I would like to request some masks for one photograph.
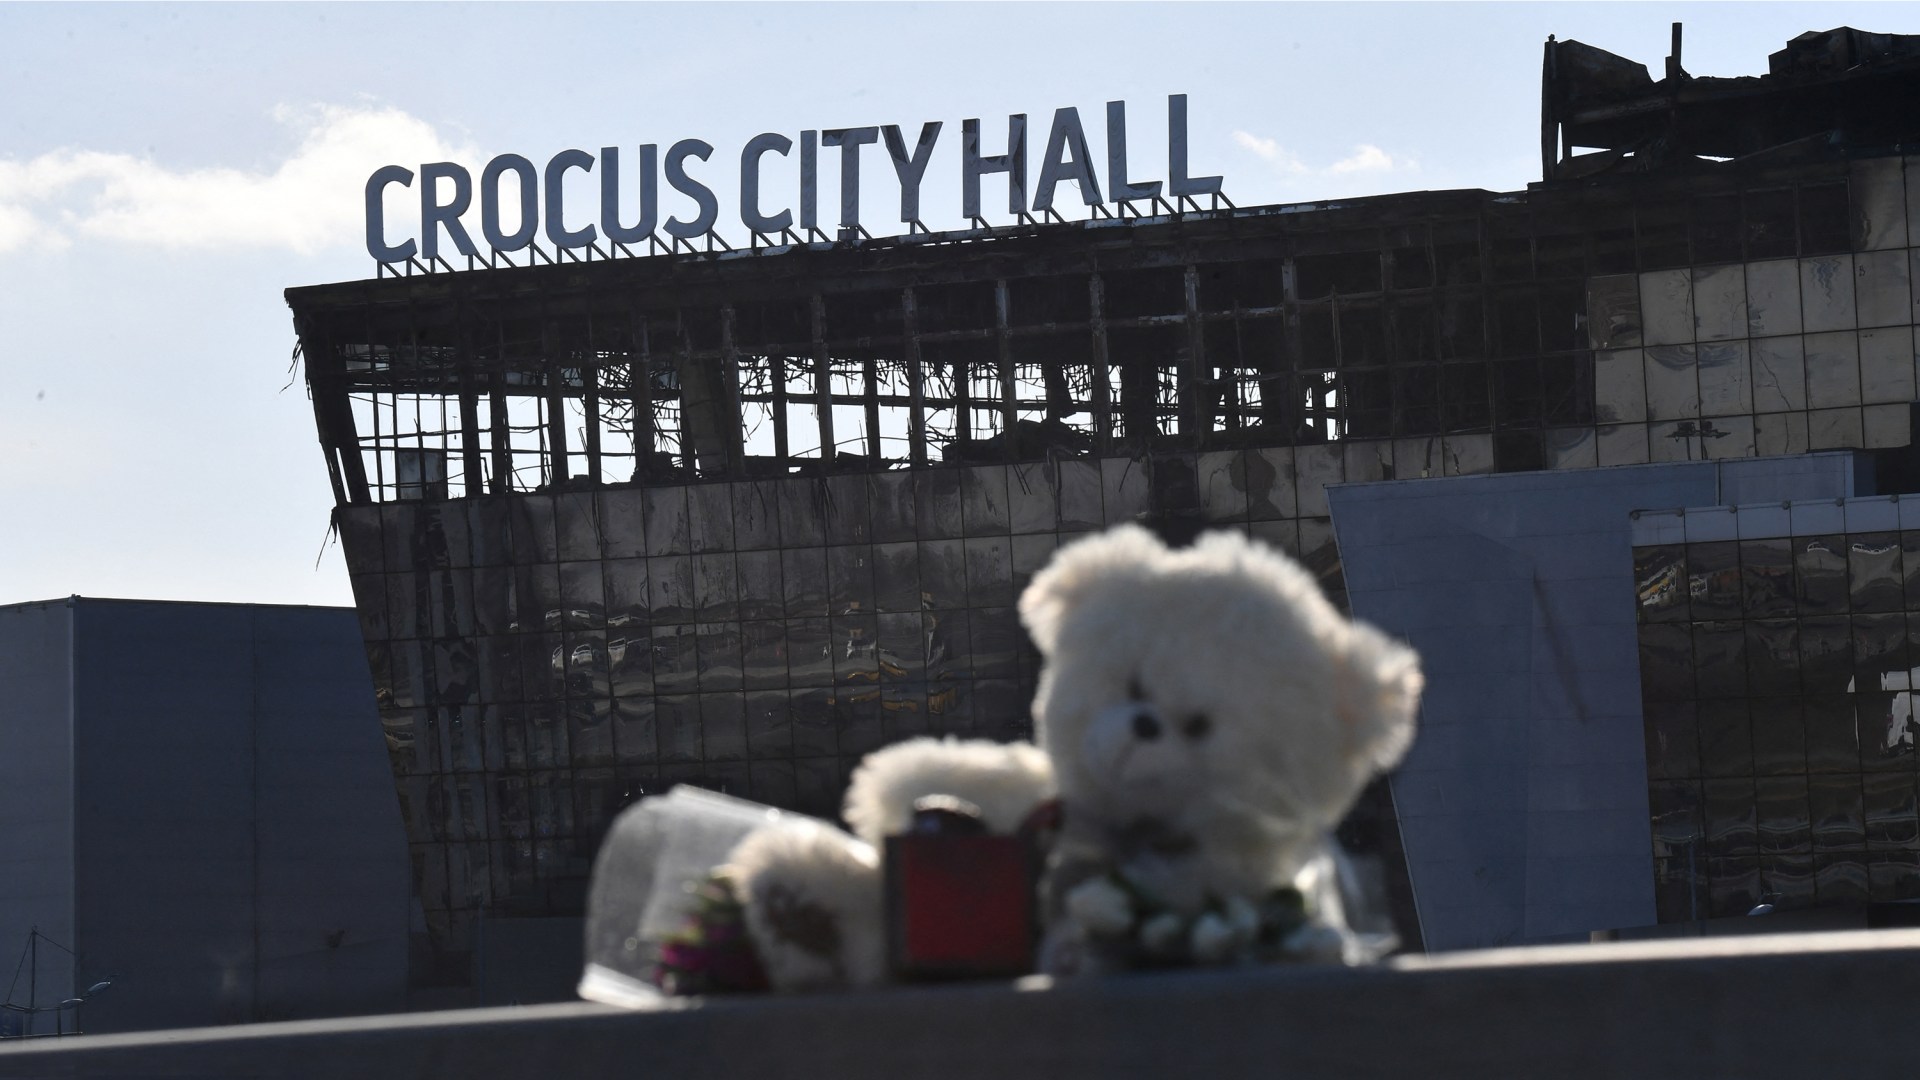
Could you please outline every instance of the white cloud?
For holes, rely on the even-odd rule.
[[[64,247],[75,235],[172,248],[285,248],[304,255],[361,240],[364,182],[376,167],[394,162],[413,168],[425,161],[473,159],[471,148],[451,146],[426,122],[394,108],[319,106],[307,109],[276,108],[273,119],[303,132],[297,149],[269,172],[220,167],[180,170],[126,154],[61,148],[24,162],[0,160],[0,250]]]
[[[1398,170],[1417,171],[1417,164],[1405,159],[1398,161],[1379,147],[1369,144],[1355,146],[1353,155],[1338,161],[1327,167],[1326,171],[1332,174],[1361,173],[1384,173]]]
[[[0,202],[0,253],[30,245],[48,249],[56,249],[65,246],[65,238],[44,226],[26,208]],[[6,163],[0,162],[0,186],[6,182]]]
[[[1257,136],[1245,131],[1236,130],[1231,134],[1235,142],[1262,159],[1271,163],[1281,172],[1298,174],[1306,172],[1307,168],[1298,158],[1288,152],[1274,138]]]
[[[1346,178],[1401,173],[1419,172],[1419,165],[1413,159],[1395,156],[1372,144],[1357,144],[1350,155],[1324,166],[1311,166],[1280,144],[1276,139],[1237,130],[1231,134],[1236,144],[1271,165],[1276,172],[1289,177],[1312,178]]]

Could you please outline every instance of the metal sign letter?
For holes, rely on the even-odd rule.
[[[418,249],[412,238],[397,247],[385,243],[383,195],[385,186],[395,183],[410,187],[414,176],[412,171],[396,164],[378,168],[369,178],[365,187],[365,243],[367,252],[379,262],[399,262],[413,257]]]

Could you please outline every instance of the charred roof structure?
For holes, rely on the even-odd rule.
[[[429,929],[415,976],[457,982],[472,968],[481,919],[577,913],[595,844],[620,805],[682,781],[832,817],[847,771],[867,750],[913,734],[1023,736],[1036,665],[1012,608],[1020,587],[1061,542],[1120,521],[1242,530],[1296,553],[1338,601],[1420,646],[1430,675],[1421,738],[1391,788],[1378,789],[1347,836],[1377,859],[1404,937],[1436,947],[1527,941],[1740,910],[1748,895],[1844,896],[1886,852],[1902,857],[1872,888],[1920,895],[1920,826],[1838,839],[1791,815],[1761,847],[1750,822],[1793,800],[1758,782],[1748,683],[1675,690],[1676,671],[1718,671],[1741,612],[1705,604],[1675,615],[1675,596],[1720,596],[1685,558],[1630,531],[1635,510],[1861,496],[1911,463],[1920,159],[1907,160],[1913,39],[1838,31],[1796,39],[1759,80],[1689,79],[1675,60],[1658,83],[1639,66],[1577,42],[1548,42],[1543,90],[1544,180],[1523,192],[1439,191],[1295,206],[1211,209],[944,233],[393,277],[289,290]],[[1848,782],[1912,816],[1917,778],[1907,742],[1902,789],[1805,751],[1767,764],[1835,798]],[[1811,726],[1891,705],[1819,666],[1776,712]],[[1635,636],[1642,620],[1683,625],[1713,623],[1681,657],[1674,631]],[[1807,580],[1824,581],[1845,525],[1821,532]]]
[[[1691,76],[1681,64],[1682,28],[1677,22],[1663,78],[1655,82],[1644,65],[1576,41],[1547,41],[1542,96],[1543,177],[1553,181],[1617,172],[1678,171],[1829,160],[1897,152],[1920,143],[1920,36],[1867,33],[1847,27],[1799,35],[1770,57],[1766,76],[1725,78]]]
[[[1593,251],[1583,207],[1544,210],[1484,192],[1443,192],[1316,207],[1265,208],[901,238],[710,258],[655,258],[385,280],[288,291],[298,313],[338,498],[344,505],[394,496],[418,462],[466,496],[646,481],[757,478],[1149,451],[1194,451],[1496,428],[1536,430],[1591,421],[1591,399],[1580,390],[1582,280],[1593,264],[1635,265],[1632,219],[1623,202],[1617,250]],[[1441,360],[1526,359],[1496,384],[1477,366],[1442,392]],[[417,426],[406,413],[430,401],[448,423]],[[357,419],[346,407],[358,394],[393,399]],[[1537,267],[1533,235],[1547,233]]]

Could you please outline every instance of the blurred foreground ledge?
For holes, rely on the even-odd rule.
[[[916,987],[856,995],[680,1000],[638,1012],[582,1003],[71,1038],[0,1046],[0,1077],[481,1077],[860,1078],[1024,1077],[1472,1077],[1530,1075],[1562,1077],[1920,1075],[1920,1042],[1908,1034],[1913,1002],[1920,1001],[1920,929],[1539,947],[1402,958],[1374,969],[1284,968],[1144,976],[1050,986],[1044,981]]]

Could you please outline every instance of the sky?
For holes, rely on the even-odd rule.
[[[1225,193],[1241,207],[1447,187],[1516,190],[1538,179],[1540,47],[1548,35],[1581,40],[1662,70],[1674,19],[1685,23],[1683,63],[1693,75],[1754,75],[1797,32],[1841,26],[1920,34],[1920,6],[1895,4],[1169,4],[1056,4],[0,4],[0,335],[0,605],[65,596],[350,605],[349,579],[327,528],[332,501],[282,290],[374,276],[363,240],[363,184],[376,167],[453,161],[477,174],[493,155],[512,152],[542,164],[558,151],[705,139],[716,153],[688,169],[716,191],[723,234],[742,242],[733,174],[739,150],[755,133],[899,124],[911,140],[923,121],[944,121],[921,198],[932,228],[959,228],[959,122],[978,116],[990,153],[1013,112],[1029,116],[1033,175],[1055,109],[1077,107],[1098,162],[1104,162],[1104,102],[1126,100],[1135,179],[1165,179],[1166,97],[1187,94],[1191,174],[1223,176]],[[896,232],[897,190],[877,148],[866,150],[861,218],[875,234]],[[762,196],[771,213],[797,184],[792,159],[769,158]],[[821,153],[821,216],[830,223],[838,201],[838,150]],[[987,187],[988,221],[1006,223],[1005,200]],[[411,227],[396,213],[387,231],[397,244]],[[1085,213],[1064,188],[1060,206],[1071,218]],[[669,191],[662,217],[691,207]]]

